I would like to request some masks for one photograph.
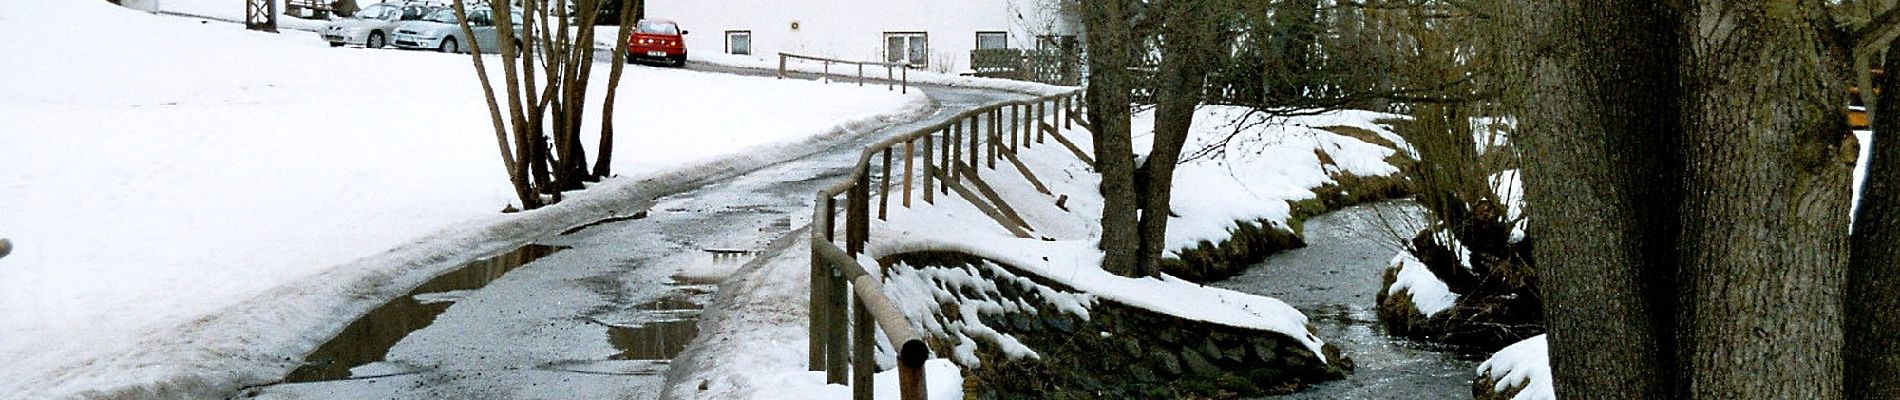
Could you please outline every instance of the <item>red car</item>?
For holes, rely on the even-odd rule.
[[[644,19],[637,22],[636,29],[629,33],[628,42],[628,62],[639,60],[660,61],[676,67],[683,66],[687,57],[687,51],[683,42],[683,36],[689,32],[679,28],[678,24],[670,20],[652,19]]]

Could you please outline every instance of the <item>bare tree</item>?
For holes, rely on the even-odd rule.
[[[594,23],[599,10],[599,0],[554,0],[552,5],[541,0],[521,0],[492,3],[507,101],[498,100],[484,62],[480,43],[472,40],[468,47],[490,109],[490,114],[509,175],[524,208],[532,209],[560,200],[563,191],[582,189],[583,183],[605,177],[607,170],[590,171],[581,132],[587,107],[588,80],[595,62]],[[611,160],[612,95],[603,106],[603,146],[599,152],[601,159]],[[452,2],[466,37],[474,37],[463,0]],[[617,61],[609,79],[610,87],[618,84],[620,66]],[[616,59],[624,56],[624,44],[616,53]]]

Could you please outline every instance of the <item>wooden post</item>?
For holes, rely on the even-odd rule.
[[[829,335],[827,324],[828,317],[825,313],[825,307],[829,304],[825,294],[829,292],[828,286],[828,264],[820,257],[818,247],[826,243],[812,243],[812,255],[810,275],[810,286],[808,358],[808,371],[823,371],[826,365],[826,340]],[[827,198],[820,201],[822,208],[814,206],[813,222],[810,229],[825,228],[828,236],[833,214],[832,202]]]
[[[962,152],[963,120],[952,124],[951,137],[947,138],[945,145],[948,149],[945,153],[949,156],[944,159],[944,165],[949,165],[963,158]],[[954,171],[953,169],[945,168],[945,175],[954,179],[960,177],[960,172]],[[941,183],[948,186],[949,182],[946,181]]]
[[[887,74],[887,90],[894,90],[893,83],[894,85],[894,79],[892,79],[894,76],[893,70],[893,66],[889,64],[886,64]]]
[[[873,400],[873,375],[876,369],[876,364],[873,358],[875,349],[874,342],[873,322],[869,312],[864,305],[864,299],[860,298],[854,302],[852,338],[853,342],[852,375],[853,379],[851,385],[854,400]]]
[[[847,300],[847,283],[842,277],[838,265],[830,264],[825,277],[828,281],[826,294],[828,330],[827,343],[827,383],[836,384],[845,384],[849,366],[847,337],[848,331]]]
[[[882,152],[883,159],[882,168],[883,174],[880,180],[878,215],[879,220],[888,220],[887,215],[889,200],[890,186],[890,182],[893,176],[892,171],[893,149],[886,147]]]
[[[914,146],[916,139],[905,142],[904,146],[905,152],[904,158],[903,193],[903,201],[902,205],[907,208],[911,207],[913,171],[914,171],[913,160],[915,156]],[[926,139],[929,136],[925,135]]]
[[[900,93],[904,94],[908,94],[908,65],[902,71],[902,85],[903,89]]]
[[[922,197],[924,202],[934,204],[934,196],[937,190],[934,178],[930,171],[934,166],[934,157],[936,150],[934,134],[924,136],[923,152],[922,191]],[[947,135],[949,129],[945,128],[941,133]]]
[[[933,164],[935,169],[944,170],[945,175],[950,173],[945,166],[957,159],[952,154],[957,142],[953,135],[956,130],[960,128],[960,122],[952,124],[950,128],[946,129],[944,137],[940,144],[942,152],[939,161]],[[943,180],[942,177],[936,177],[938,184],[937,190],[939,194],[948,195],[948,181]],[[925,172],[927,175],[931,174],[930,170]]]
[[[1023,120],[1028,116],[1027,105],[1011,105],[1012,120],[1009,129],[1010,140],[1008,149],[1012,151],[1019,151],[1021,143],[1026,136],[1025,131],[1021,128],[1026,125]]]
[[[1040,125],[1043,119],[1048,118],[1048,109],[1047,102],[1042,101],[1038,101],[1037,106],[1037,118],[1035,118],[1033,123],[1036,125]],[[1033,141],[1038,144],[1044,143],[1044,134],[1038,129],[1036,132],[1036,139]]]
[[[857,66],[857,80],[858,86],[864,86],[865,79],[863,70],[864,64],[860,63]]]
[[[928,400],[928,395],[925,386],[926,375],[923,367],[919,361],[916,365],[901,359],[898,364],[900,397],[901,400]]]
[[[995,169],[995,162],[997,146],[1001,145],[1001,136],[1004,125],[1002,121],[1003,112],[1001,108],[997,108],[992,111],[990,130],[988,137],[988,142],[987,167],[991,169]]]
[[[864,245],[868,238],[870,185],[869,166],[862,166],[864,172],[858,176],[856,181],[847,192],[847,200],[845,226],[845,247],[849,255],[855,256],[863,252]]]
[[[973,126],[969,134],[969,157],[971,165],[979,165],[983,152],[980,146],[981,139],[978,131],[982,131],[984,126],[993,123],[993,117],[990,121],[982,123],[982,125]],[[975,168],[965,174],[978,172]],[[984,113],[986,116],[991,113]]]
[[[777,79],[784,79],[786,74],[787,62],[787,55],[784,53],[779,53],[779,65]]]
[[[1065,131],[1073,128],[1072,122],[1075,117],[1078,105],[1076,96],[1071,95],[1063,97],[1067,103],[1065,116],[1063,117],[1061,122]]]

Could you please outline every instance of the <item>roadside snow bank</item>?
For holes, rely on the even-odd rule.
[[[239,26],[156,16],[97,2],[26,0],[0,9],[0,34],[36,39],[0,43],[0,76],[15,77],[0,105],[0,191],[0,237],[11,238],[17,248],[0,263],[0,355],[0,398],[56,398],[76,395],[210,397],[282,376],[305,353],[361,313],[448,268],[593,219],[636,212],[654,195],[821,150],[842,138],[920,115],[931,107],[928,98],[846,86],[636,67],[628,69],[619,106],[615,171],[621,174],[548,209],[505,215],[496,212],[513,201],[480,93],[465,55],[330,48],[317,39],[245,31]],[[94,29],[72,30],[72,21],[87,21]],[[604,79],[595,79],[594,98],[604,93]]]
[[[1474,389],[1485,390],[1495,394],[1494,398],[1508,398],[1512,400],[1556,400],[1548,358],[1546,335],[1538,335],[1503,348],[1476,369],[1477,378],[1474,382]],[[1488,398],[1480,395],[1480,399]]]

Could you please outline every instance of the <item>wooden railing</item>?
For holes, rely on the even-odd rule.
[[[887,76],[883,79],[887,85],[887,90],[895,90],[894,87],[901,87],[902,93],[908,93],[908,71],[914,67],[905,63],[875,62],[842,60],[784,53],[779,53],[779,64],[777,77],[782,80],[787,76],[788,60],[805,60],[822,62],[823,66],[821,77],[828,78],[832,77],[831,64],[856,65],[856,81],[859,86],[864,86],[867,77],[864,73],[866,65],[886,68]]]
[[[875,218],[885,219],[894,200],[901,207],[911,207],[914,199],[933,204],[938,194],[957,193],[1017,237],[1030,237],[1031,227],[981,179],[984,169],[995,170],[999,159],[1006,160],[1044,194],[1050,193],[1015,155],[1020,148],[1035,146],[1052,137],[1086,162],[1094,161],[1043,117],[1055,115],[1059,125],[1072,126],[1080,109],[1080,89],[1059,94],[996,104],[967,111],[939,123],[878,142],[863,150],[848,179],[818,192],[810,234],[812,246],[809,361],[810,371],[825,371],[828,383],[846,384],[848,374],[854,399],[867,400],[872,397],[872,379],[875,372],[873,327],[882,329],[896,355],[902,400],[925,400],[923,363],[931,356],[928,346],[882,289],[881,274],[870,275],[870,267],[858,260],[868,241],[875,192]],[[842,225],[838,220],[840,195],[844,197]],[[842,248],[837,236],[839,225],[843,227]]]

